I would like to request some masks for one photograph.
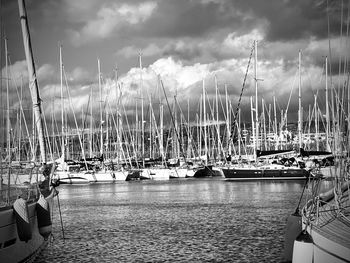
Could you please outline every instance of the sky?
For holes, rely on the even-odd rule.
[[[95,122],[99,119],[100,103],[107,112],[115,114],[118,108],[121,115],[135,118],[137,106],[140,115],[141,98],[145,106],[145,116],[149,110],[150,100],[154,112],[158,112],[160,103],[164,105],[168,122],[169,118],[165,95],[173,108],[175,99],[186,117],[189,110],[191,123],[199,115],[200,103],[204,85],[208,118],[217,114],[209,109],[214,108],[217,89],[220,121],[224,121],[225,115],[226,88],[232,111],[236,110],[246,73],[246,82],[241,100],[242,121],[250,122],[250,99],[255,97],[254,56],[250,59],[253,43],[257,41],[258,110],[261,114],[261,99],[265,104],[265,110],[271,107],[275,96],[279,117],[281,110],[288,113],[288,121],[296,121],[298,106],[298,58],[301,51],[301,75],[302,103],[305,121],[310,106],[314,106],[316,94],[317,102],[322,112],[325,104],[325,58],[329,59],[328,85],[336,88],[344,83],[348,69],[343,68],[350,51],[348,39],[349,25],[349,0],[328,1],[328,10],[326,0],[230,0],[124,0],[27,0],[26,5],[33,50],[43,106],[47,122],[53,117],[59,122],[62,107],[61,98],[59,47],[62,49],[64,108],[72,123],[74,111],[78,123],[90,118],[91,107]],[[16,125],[16,111],[21,103],[25,110],[30,107],[28,80],[17,1],[1,0],[2,35],[1,40],[1,63],[2,75],[1,98],[2,108],[6,107],[6,71],[9,72],[11,125]],[[9,63],[8,71],[5,70],[4,34],[7,40]],[[100,64],[101,85],[99,85],[98,60]]]

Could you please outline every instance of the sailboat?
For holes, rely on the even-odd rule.
[[[57,191],[50,186],[51,176],[54,169],[54,164],[51,169],[46,163],[46,156],[44,138],[44,133],[41,114],[41,101],[39,95],[37,82],[27,21],[27,16],[25,8],[24,0],[18,0],[20,18],[29,76],[30,76],[31,92],[34,112],[40,147],[41,159],[43,166],[43,179],[40,183],[39,179],[36,184],[18,185],[11,184],[11,159],[9,159],[8,168],[7,185],[0,183],[1,196],[0,197],[1,204],[0,209],[0,262],[30,262],[34,260],[39,253],[46,245],[51,234],[52,225],[50,211],[50,206]]]
[[[327,76],[328,70],[326,65],[326,106],[327,126],[326,133],[328,138],[329,126],[331,131],[327,143],[331,145],[330,149],[333,154],[332,172],[331,177],[325,180],[321,170],[317,166],[309,172],[314,175],[314,179],[308,182],[308,191],[305,195],[306,183],[295,212],[288,217],[285,238],[285,243],[284,258],[289,261],[296,262],[318,262],[323,263],[330,262],[335,263],[346,262],[350,262],[350,159],[349,151],[350,147],[350,125],[350,111],[349,74],[347,66],[339,65],[339,82],[338,90],[332,89],[330,98],[328,97],[327,82]],[[337,99],[340,89],[344,89],[344,98],[340,100]],[[339,55],[347,54],[347,49],[340,49],[344,53]],[[301,202],[304,196],[305,204],[301,206]],[[311,152],[305,153],[310,156],[316,152]],[[331,42],[329,39],[329,51],[331,51]],[[331,86],[335,85],[330,79]],[[343,66],[345,72],[341,74]],[[346,80],[341,84],[342,78]],[[329,152],[324,152],[325,157]],[[347,33],[347,41],[349,36]],[[328,107],[328,99],[330,103]],[[328,117],[332,114],[332,118]]]
[[[288,217],[285,238],[285,243],[284,256],[286,260],[294,262],[319,262],[323,263],[330,262],[350,262],[350,200],[349,195],[350,191],[349,168],[349,156],[348,152],[349,147],[348,136],[349,131],[348,129],[346,143],[338,142],[337,145],[338,152],[335,156],[334,165],[334,172],[332,175],[333,182],[325,181],[317,169],[310,171],[314,179],[308,182],[310,191],[305,205],[299,211],[299,206],[303,196],[304,190],[295,213]],[[339,141],[344,141],[338,129],[339,134],[337,136]]]
[[[292,150],[274,150],[264,151],[258,150],[259,146],[259,126],[257,90],[257,84],[258,80],[257,75],[257,41],[254,41],[254,46],[255,64],[254,68],[255,90],[255,109],[253,109],[253,100],[251,97],[252,113],[252,129],[254,140],[255,163],[248,163],[230,164],[221,168],[224,175],[227,180],[304,180],[308,178],[309,172],[299,165],[293,157],[297,154]],[[299,143],[301,143],[301,109],[301,95],[300,84],[299,87],[299,136]],[[294,160],[293,162],[286,164],[281,162],[282,156],[285,160],[286,156],[290,156],[289,160]],[[279,157],[280,161],[269,161],[270,157]],[[299,76],[300,74],[300,57],[301,53],[299,51]],[[253,112],[255,112],[255,121],[254,119]]]

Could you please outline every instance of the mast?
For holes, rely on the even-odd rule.
[[[23,88],[23,77],[21,74],[21,86],[20,95],[19,116],[19,124],[18,141],[18,161],[21,161],[21,148],[22,130],[22,116],[21,112],[22,108]]]
[[[207,136],[206,119],[206,109],[205,92],[205,81],[204,78],[202,83],[203,93],[203,118],[204,136],[205,158],[205,165],[209,164],[208,163],[207,157],[208,155],[207,150],[208,152],[207,140]]]
[[[121,148],[122,150],[121,141],[121,118],[120,107],[121,95],[119,92],[119,83],[118,68],[116,65],[115,72],[116,89],[117,107],[117,144],[116,151],[117,163],[119,167],[119,165],[121,158]]]
[[[237,134],[238,142],[238,154],[240,160],[241,158],[241,125],[240,127],[241,123],[241,108],[239,108],[238,111],[238,123],[237,132],[238,136]]]
[[[254,114],[253,110],[254,112],[253,103],[253,98],[251,95],[250,99],[251,109],[251,114],[252,130],[252,139],[253,137],[255,141],[253,141],[254,154],[255,162],[257,158],[257,156],[256,151],[257,153],[256,142],[256,138],[257,138],[255,133],[255,129],[254,126],[255,128],[254,118]]]
[[[226,113],[226,120],[227,138],[227,142],[228,155],[231,155],[231,148],[230,137],[231,137],[230,130],[231,132],[230,123],[230,114],[228,98],[227,87],[226,83],[225,85],[225,95]]]
[[[277,119],[276,104],[276,100],[275,96],[273,96],[273,100],[274,114],[274,129],[275,145],[275,149],[276,151],[279,147],[279,140],[277,126]]]
[[[9,167],[10,167],[11,161],[11,133],[10,129],[11,129],[10,119],[10,115],[9,96],[9,78],[8,59],[7,40],[6,36],[5,39],[5,57],[6,77],[6,95],[7,93],[6,100],[6,118],[7,140],[7,144],[6,142],[7,150],[7,155]]]
[[[145,154],[144,139],[144,109],[143,94],[143,90],[142,67],[142,54],[140,50],[139,55],[139,59],[140,77],[140,83],[141,101],[141,138],[142,156],[142,161],[143,167],[145,167],[144,152]]]
[[[44,131],[42,121],[42,116],[41,101],[38,86],[35,68],[32,50],[28,24],[26,11],[25,8],[24,0],[18,0],[19,8],[19,12],[21,23],[23,38],[25,52],[28,70],[30,88],[33,105],[33,109],[34,113],[36,126],[38,134],[39,143],[42,163],[46,164],[46,153],[44,137]]]
[[[6,113],[7,135],[7,152],[8,164],[8,168],[7,181],[8,179],[7,188],[8,188],[7,195],[7,202],[9,202],[10,198],[10,193],[11,193],[10,189],[11,169],[11,145],[10,147],[11,140],[10,123],[10,119],[9,92],[9,79],[8,58],[7,43],[7,39],[5,36],[5,49],[6,79],[6,95],[7,93],[6,100]],[[2,181],[0,181],[0,185],[2,185]]]
[[[63,161],[65,160],[65,145],[64,126],[64,107],[63,88],[63,70],[62,51],[62,46],[60,45],[59,51],[60,69],[60,82],[61,100],[61,141],[62,139],[61,146],[61,153]]]
[[[255,52],[254,69],[255,87],[255,128],[256,130],[255,134],[256,138],[255,143],[255,150],[257,150],[258,150],[259,146],[259,141],[258,143],[259,137],[259,123],[258,116],[259,118],[258,112],[259,114],[258,107],[258,87],[257,68],[257,40],[255,40],[254,45]],[[255,158],[256,156],[256,151],[255,152]]]
[[[315,122],[315,136],[316,146],[316,150],[319,151],[319,141],[318,136],[319,138],[318,133],[318,115],[317,100],[317,96],[315,93],[314,98],[314,110],[315,114],[314,118]]]
[[[196,115],[196,124],[197,124],[196,128],[197,144],[197,150],[199,158],[200,158],[201,154],[201,127],[200,129],[201,122],[200,115],[199,117],[197,112]],[[201,106],[201,100],[200,102],[200,108]],[[201,113],[201,110],[200,111]]]
[[[98,77],[99,95],[100,99],[99,103],[100,113],[100,156],[104,155],[103,154],[103,122],[102,105],[102,95],[101,78],[101,74],[100,59],[98,57]]]
[[[326,148],[329,152],[330,148],[329,139],[330,126],[330,122],[329,117],[330,119],[329,112],[329,106],[328,89],[328,58],[326,55],[325,62],[325,78],[326,76],[325,85],[325,89],[326,111],[326,144]]]
[[[152,147],[153,149],[152,144],[152,103],[150,95],[149,97],[149,158],[152,159]]]
[[[299,90],[298,99],[299,103],[298,118],[298,132],[299,144],[299,148],[302,148],[302,115],[301,98],[301,51],[299,50],[299,61],[298,65],[299,79]]]
[[[90,112],[90,142],[89,146],[90,154],[90,159],[93,155],[93,101],[91,101]],[[93,100],[93,93],[92,86],[91,84],[90,90],[91,96],[91,100]]]
[[[163,140],[164,134],[164,128],[163,119],[164,111],[163,107],[164,107],[162,103],[161,102],[159,111],[160,123],[160,129],[159,142],[160,154],[163,159],[165,155],[164,152],[164,144]],[[165,163],[165,160],[161,160],[164,161]]]
[[[215,88],[216,94],[215,98],[216,114],[217,132],[217,150],[218,158],[220,155],[220,147],[221,143],[220,138],[220,133],[219,116],[218,98],[218,86],[217,79],[216,75],[214,76],[215,80]]]
[[[263,97],[262,99],[262,111],[263,127],[263,134],[264,146],[264,150],[267,150],[267,142],[266,127],[265,112],[265,105]]]

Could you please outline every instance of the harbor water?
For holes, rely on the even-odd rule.
[[[235,182],[227,181],[223,178],[193,179],[178,179],[163,181],[139,181],[110,184],[72,185],[59,186],[59,201],[56,197],[52,208],[54,225],[53,236],[47,247],[38,258],[36,262],[283,262],[284,233],[288,215],[294,212],[304,185],[304,181],[249,181]],[[63,239],[59,209],[61,213],[65,239]]]

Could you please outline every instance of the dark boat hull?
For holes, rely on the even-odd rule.
[[[129,172],[126,178],[126,181],[130,181],[141,180],[140,176],[141,172],[140,170],[133,170],[129,171]]]
[[[304,180],[309,177],[309,172],[303,169],[298,168],[278,169],[273,169],[251,168],[222,168],[223,174],[227,180]]]
[[[209,177],[222,176],[221,170],[219,169],[213,169],[213,166],[211,165],[209,166],[205,166],[200,168],[194,173],[194,177],[197,178]]]

